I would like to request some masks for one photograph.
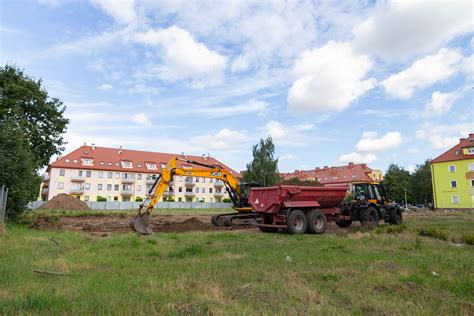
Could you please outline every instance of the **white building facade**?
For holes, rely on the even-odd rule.
[[[208,164],[218,164],[238,177],[238,173],[211,157],[189,156],[99,147],[85,145],[72,152],[60,158],[49,166],[41,184],[40,195],[40,200],[48,200],[61,193],[69,194],[83,201],[139,201],[145,197],[162,169],[171,158],[180,157]],[[227,193],[223,182],[212,178],[176,176],[173,181],[163,195],[160,201],[207,202],[220,202],[229,197]],[[189,169],[202,167],[181,163],[181,167]]]

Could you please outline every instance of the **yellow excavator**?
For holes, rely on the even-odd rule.
[[[212,224],[219,226],[231,226],[234,220],[238,220],[240,224],[249,224],[256,220],[256,215],[252,210],[248,201],[248,194],[251,187],[260,186],[254,183],[239,183],[238,179],[230,172],[219,165],[213,164],[206,164],[192,160],[174,157],[167,164],[160,175],[157,177],[140,207],[137,215],[130,221],[130,227],[135,231],[141,234],[148,235],[153,233],[150,224],[150,214],[175,176],[196,177],[212,178],[222,180],[233,203],[233,208],[236,212],[224,214],[220,214],[212,217]],[[194,168],[188,169],[178,166],[178,162],[200,166],[205,168]]]

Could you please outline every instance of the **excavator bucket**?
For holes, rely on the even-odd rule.
[[[145,235],[149,235],[153,233],[153,232],[150,226],[150,214],[146,212],[145,212],[135,216],[131,221],[130,223],[130,227],[135,231],[141,234]]]

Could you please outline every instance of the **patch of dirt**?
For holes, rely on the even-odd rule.
[[[39,207],[40,210],[91,210],[86,203],[74,197],[67,194],[59,194]]]
[[[38,217],[30,227],[41,230],[59,229],[73,231],[83,231],[95,235],[106,236],[110,233],[126,233],[131,232],[130,225],[130,220],[133,218],[122,215],[116,216],[92,216],[70,216],[50,218],[46,217]],[[231,230],[238,229],[236,230],[244,229],[244,227],[217,227],[210,223],[211,216],[205,215],[186,216],[182,215],[159,215],[157,216],[151,216],[151,225],[152,229],[155,233],[164,232],[178,232],[201,231]]]

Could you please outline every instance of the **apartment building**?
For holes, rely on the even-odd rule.
[[[474,134],[469,134],[467,138],[460,138],[459,143],[430,162],[431,169],[434,206],[436,210],[470,210],[474,209]]]
[[[331,167],[325,166],[323,168],[317,167],[315,169],[307,170],[295,170],[294,172],[286,173],[280,173],[284,180],[289,180],[292,178],[297,178],[303,181],[317,181],[325,186],[339,186],[350,185],[354,182],[378,182],[383,180],[383,175],[381,171],[368,167],[367,164],[355,164],[351,162],[347,165],[343,166],[335,166]]]
[[[85,201],[97,201],[103,199],[110,201],[135,201],[139,198],[144,198],[158,176],[171,158],[178,157],[197,161],[201,163],[212,164],[218,164],[239,178],[239,173],[212,157],[151,152],[83,145],[70,153],[59,158],[48,166],[46,173],[43,178],[40,190],[40,199],[48,200],[60,193],[66,193]],[[215,179],[198,177],[175,176],[169,187],[165,192],[161,200],[185,201],[190,202],[220,202],[225,198],[229,198],[223,182]],[[180,161],[177,166],[187,169],[192,169],[197,167]]]

